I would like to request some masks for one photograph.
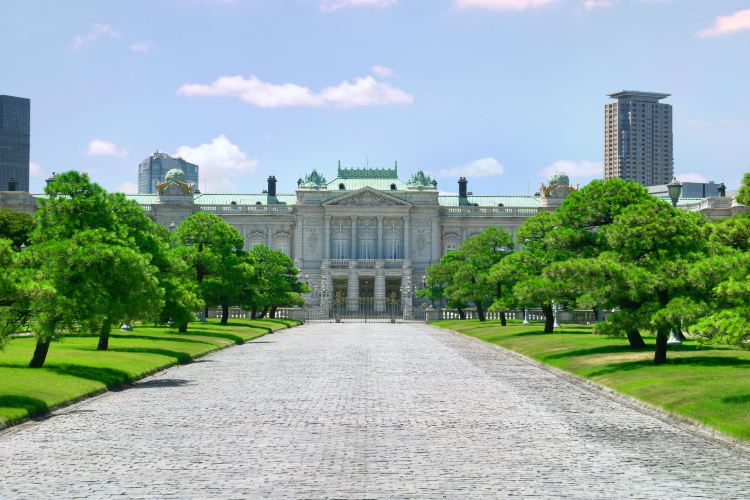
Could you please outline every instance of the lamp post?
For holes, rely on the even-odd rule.
[[[523,324],[527,324],[529,323],[527,309],[525,306],[523,309]]]
[[[673,207],[677,207],[677,204],[681,195],[682,190],[683,186],[675,177],[667,186],[669,196],[671,200]]]

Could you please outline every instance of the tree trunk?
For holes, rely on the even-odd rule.
[[[49,339],[45,341],[39,340],[37,341],[34,353],[29,365],[30,368],[41,368],[44,364],[49,349],[50,343]]]
[[[500,314],[501,326],[507,326],[507,321],[506,314],[503,310]]]
[[[599,322],[599,311],[596,307],[592,309],[593,313],[593,318],[595,323],[598,322]]]
[[[647,347],[647,346],[638,329],[636,328],[627,328],[627,335],[630,347],[634,349],[642,349]]]
[[[667,344],[669,337],[669,327],[661,327],[657,330],[656,347],[654,360],[654,364],[657,365],[663,364],[666,362],[667,352]]]
[[[261,312],[258,316],[259,319],[261,319],[265,318],[269,308],[268,306],[265,306]]]
[[[222,310],[221,325],[226,325],[228,324],[229,312],[229,308],[228,304],[222,304],[221,306]]]
[[[251,310],[251,319],[256,319],[257,317],[257,307],[255,306],[253,306]]]
[[[459,315],[459,319],[461,320],[465,320],[466,318],[466,314],[463,308],[457,308],[457,311]]]
[[[186,333],[188,330],[188,323],[186,322],[182,322],[184,323],[180,323],[178,327],[178,332],[181,333]]]
[[[103,322],[99,334],[99,339],[98,343],[97,350],[102,351],[108,350],[108,343],[110,335],[111,329],[111,320],[107,317]]]
[[[276,317],[277,306],[272,306],[269,312],[269,318],[273,319],[277,318]]]
[[[678,321],[673,328],[674,336],[683,343],[686,339],[686,338],[682,332],[681,324],[682,323]]]
[[[545,322],[544,333],[554,333],[554,314],[552,304],[542,304],[541,307],[545,317]]]
[[[476,305],[477,313],[479,320],[479,321],[484,322],[486,319],[485,311],[483,306],[481,302],[477,302]]]

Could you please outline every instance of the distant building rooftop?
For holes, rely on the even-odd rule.
[[[637,99],[648,101],[657,102],[662,99],[664,99],[671,96],[671,94],[662,93],[646,92],[630,90],[624,90],[608,94],[610,98],[616,99],[639,98]]]

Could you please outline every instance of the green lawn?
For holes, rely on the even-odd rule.
[[[563,325],[562,333],[542,334],[543,326],[538,324],[523,325],[516,323],[501,328],[499,321],[480,322],[476,320],[443,320],[431,324],[456,331],[512,350],[537,360],[594,381],[669,411],[698,421],[739,439],[750,441],[750,351],[728,347],[702,345],[694,341],[686,341],[680,346],[669,346],[667,365],[657,366],[652,365],[654,337],[644,336],[650,349],[639,351],[630,349],[626,339],[605,337],[591,334],[591,327],[579,325]]]
[[[11,424],[45,412],[51,408],[97,393],[126,382],[133,381],[172,365],[186,362],[212,351],[251,340],[276,330],[296,325],[296,320],[265,320],[233,319],[225,327],[213,319],[206,323],[191,323],[188,333],[180,334],[166,327],[138,326],[129,332],[113,331],[108,351],[97,352],[97,336],[66,336],[51,345],[45,366],[40,369],[26,368],[34,349],[34,339],[26,337],[12,339],[0,353],[0,429],[5,424]]]

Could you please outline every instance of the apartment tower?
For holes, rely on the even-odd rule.
[[[617,101],[605,106],[604,179],[619,178],[635,181],[645,186],[668,184],[673,179],[673,154],[672,105],[658,102],[671,94],[634,91],[622,91],[608,95]]]

